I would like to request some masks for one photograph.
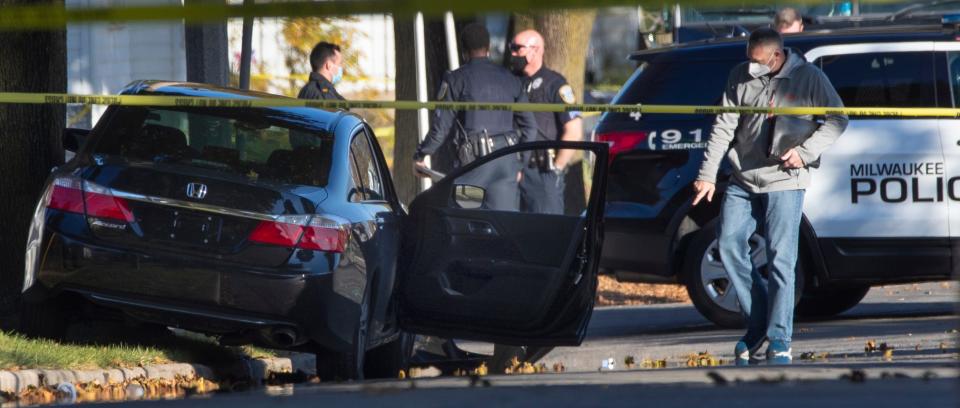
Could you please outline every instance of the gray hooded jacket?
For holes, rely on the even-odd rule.
[[[837,140],[846,128],[849,119],[844,115],[827,115],[818,119],[808,114],[797,116],[804,119],[823,121],[817,131],[796,149],[807,168],[789,170],[782,168],[779,159],[768,157],[772,120],[766,115],[725,113],[717,115],[697,179],[715,184],[718,170],[724,155],[731,161],[735,181],[750,192],[761,193],[808,188],[810,181],[809,166],[818,167],[821,154]],[[773,76],[752,77],[748,72],[749,61],[736,66],[729,75],[722,102],[724,106],[768,107],[772,105],[778,107],[842,107],[842,101],[824,73],[798,53],[788,49],[786,61],[780,72]]]

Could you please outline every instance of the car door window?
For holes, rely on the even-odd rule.
[[[382,180],[379,167],[372,147],[370,143],[369,136],[363,131],[356,134],[351,144],[351,155],[355,166],[350,170],[354,171],[354,178],[362,190],[361,198],[365,201],[383,201],[385,197]]]
[[[836,55],[824,57],[818,61],[823,71],[828,77],[847,107],[937,107],[933,62],[933,54],[929,52],[879,52],[873,53]]]

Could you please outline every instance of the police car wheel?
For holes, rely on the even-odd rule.
[[[719,326],[727,328],[745,328],[738,300],[729,279],[729,275],[721,263],[716,236],[717,232],[717,221],[713,220],[697,232],[690,244],[687,254],[683,259],[683,273],[682,280],[695,307],[707,319]],[[751,256],[755,266],[761,270],[761,275],[766,276],[767,259],[764,239],[757,233],[750,238]],[[795,284],[795,301],[799,301],[804,285],[805,280],[803,256],[798,256]]]

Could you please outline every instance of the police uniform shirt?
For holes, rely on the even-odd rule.
[[[298,98],[301,99],[330,100],[346,100],[336,90],[331,82],[318,73],[312,72],[310,74],[308,83],[299,91]]]
[[[535,103],[541,103],[572,104],[576,103],[575,96],[572,88],[562,75],[545,67],[541,67],[534,75],[524,78],[524,86],[530,102]],[[553,141],[560,140],[565,124],[571,120],[580,116],[578,112],[535,112],[534,116],[538,125],[538,133],[536,141]]]
[[[524,103],[529,101],[520,79],[505,68],[492,62],[487,58],[474,58],[456,70],[445,74],[438,91],[437,101]],[[515,130],[514,123],[521,133],[521,141],[533,141],[537,132],[535,118],[531,112],[514,112],[502,110],[475,110],[457,111],[446,109],[436,109],[429,131],[417,151],[416,160],[434,153],[445,141],[458,118],[468,135],[485,130],[490,134],[498,134]]]

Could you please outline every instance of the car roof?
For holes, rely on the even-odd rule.
[[[785,46],[796,49],[805,53],[811,49],[826,45],[857,43],[938,41],[957,41],[957,35],[951,30],[946,31],[940,26],[887,26],[879,27],[827,30],[812,31],[784,36]],[[727,60],[731,58],[743,59],[746,37],[715,40],[705,40],[666,47],[635,52],[630,55],[631,60],[647,62],[668,62],[690,60]]]
[[[237,99],[253,99],[257,98],[278,99],[293,99],[288,97],[262,92],[246,90],[201,83],[152,80],[140,80],[127,85],[119,94],[124,95],[147,95]],[[248,109],[260,110],[273,119],[289,123],[298,127],[328,132],[332,132],[338,120],[345,116],[351,116],[347,112],[338,110],[327,110],[309,107],[265,107]]]

